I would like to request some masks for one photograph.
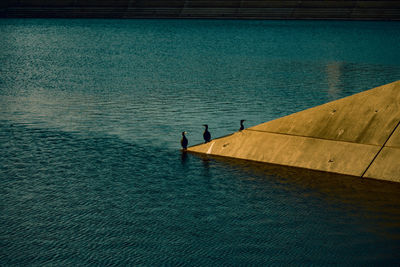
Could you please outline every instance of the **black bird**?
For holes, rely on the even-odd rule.
[[[186,150],[188,145],[188,140],[185,135],[186,133],[185,131],[183,132],[182,133],[181,145],[184,150]]]
[[[240,127],[239,131],[244,130],[244,127],[243,122],[246,120],[241,120],[240,123]]]
[[[205,126],[205,130],[203,134],[203,137],[205,141],[205,143],[210,142],[211,138],[211,135],[209,131],[208,130],[208,125],[206,124],[202,125]]]

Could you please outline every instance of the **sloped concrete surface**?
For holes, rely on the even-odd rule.
[[[371,164],[367,171],[363,177],[369,178],[382,179],[396,182],[400,182],[400,126],[398,125],[394,132],[380,152],[377,155],[375,160]]]
[[[385,146],[390,147],[399,148],[400,150],[400,126],[398,126],[393,134],[390,138]],[[400,161],[400,158],[399,159]]]
[[[331,140],[344,141],[364,144],[383,145],[394,128],[400,120],[400,82],[397,82],[370,90],[303,111],[272,121],[249,128],[254,130],[312,137]]]
[[[400,81],[392,83],[306,110],[278,119],[252,127],[225,137],[213,140],[206,144],[202,144],[188,148],[189,152],[201,153],[269,163],[303,168],[377,179],[400,182]]]
[[[287,135],[254,131],[250,130],[245,130],[224,138],[214,140],[209,143],[191,148],[189,148],[189,151],[255,161],[319,170],[350,175],[357,176],[361,176],[365,170],[365,168],[372,160],[380,148],[377,146],[352,143],[297,136]]]
[[[400,182],[400,149],[392,148],[388,147],[384,147],[377,157],[368,169],[367,173],[363,177],[367,178],[371,178],[391,181],[396,182]]]

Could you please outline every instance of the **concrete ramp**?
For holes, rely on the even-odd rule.
[[[225,137],[213,140],[209,143],[190,147],[188,151],[255,161],[310,169],[370,178],[400,182],[400,81],[392,83],[319,106],[249,128]]]

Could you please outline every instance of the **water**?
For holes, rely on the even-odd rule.
[[[238,130],[240,119],[245,119],[247,127],[397,80],[400,76],[400,24],[396,22],[281,21],[179,20],[68,20],[2,19],[0,26],[0,265],[68,266],[83,265],[282,265],[398,265],[400,257],[400,185],[396,184],[245,162],[180,154],[179,149],[180,132],[187,131],[190,145],[201,142],[204,122],[208,124],[214,138]]]

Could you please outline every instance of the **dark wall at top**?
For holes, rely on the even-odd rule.
[[[260,0],[145,0],[0,0],[0,17],[21,17],[74,18],[231,18],[254,19],[341,19],[400,20],[400,0],[362,0],[358,1],[348,0]]]

